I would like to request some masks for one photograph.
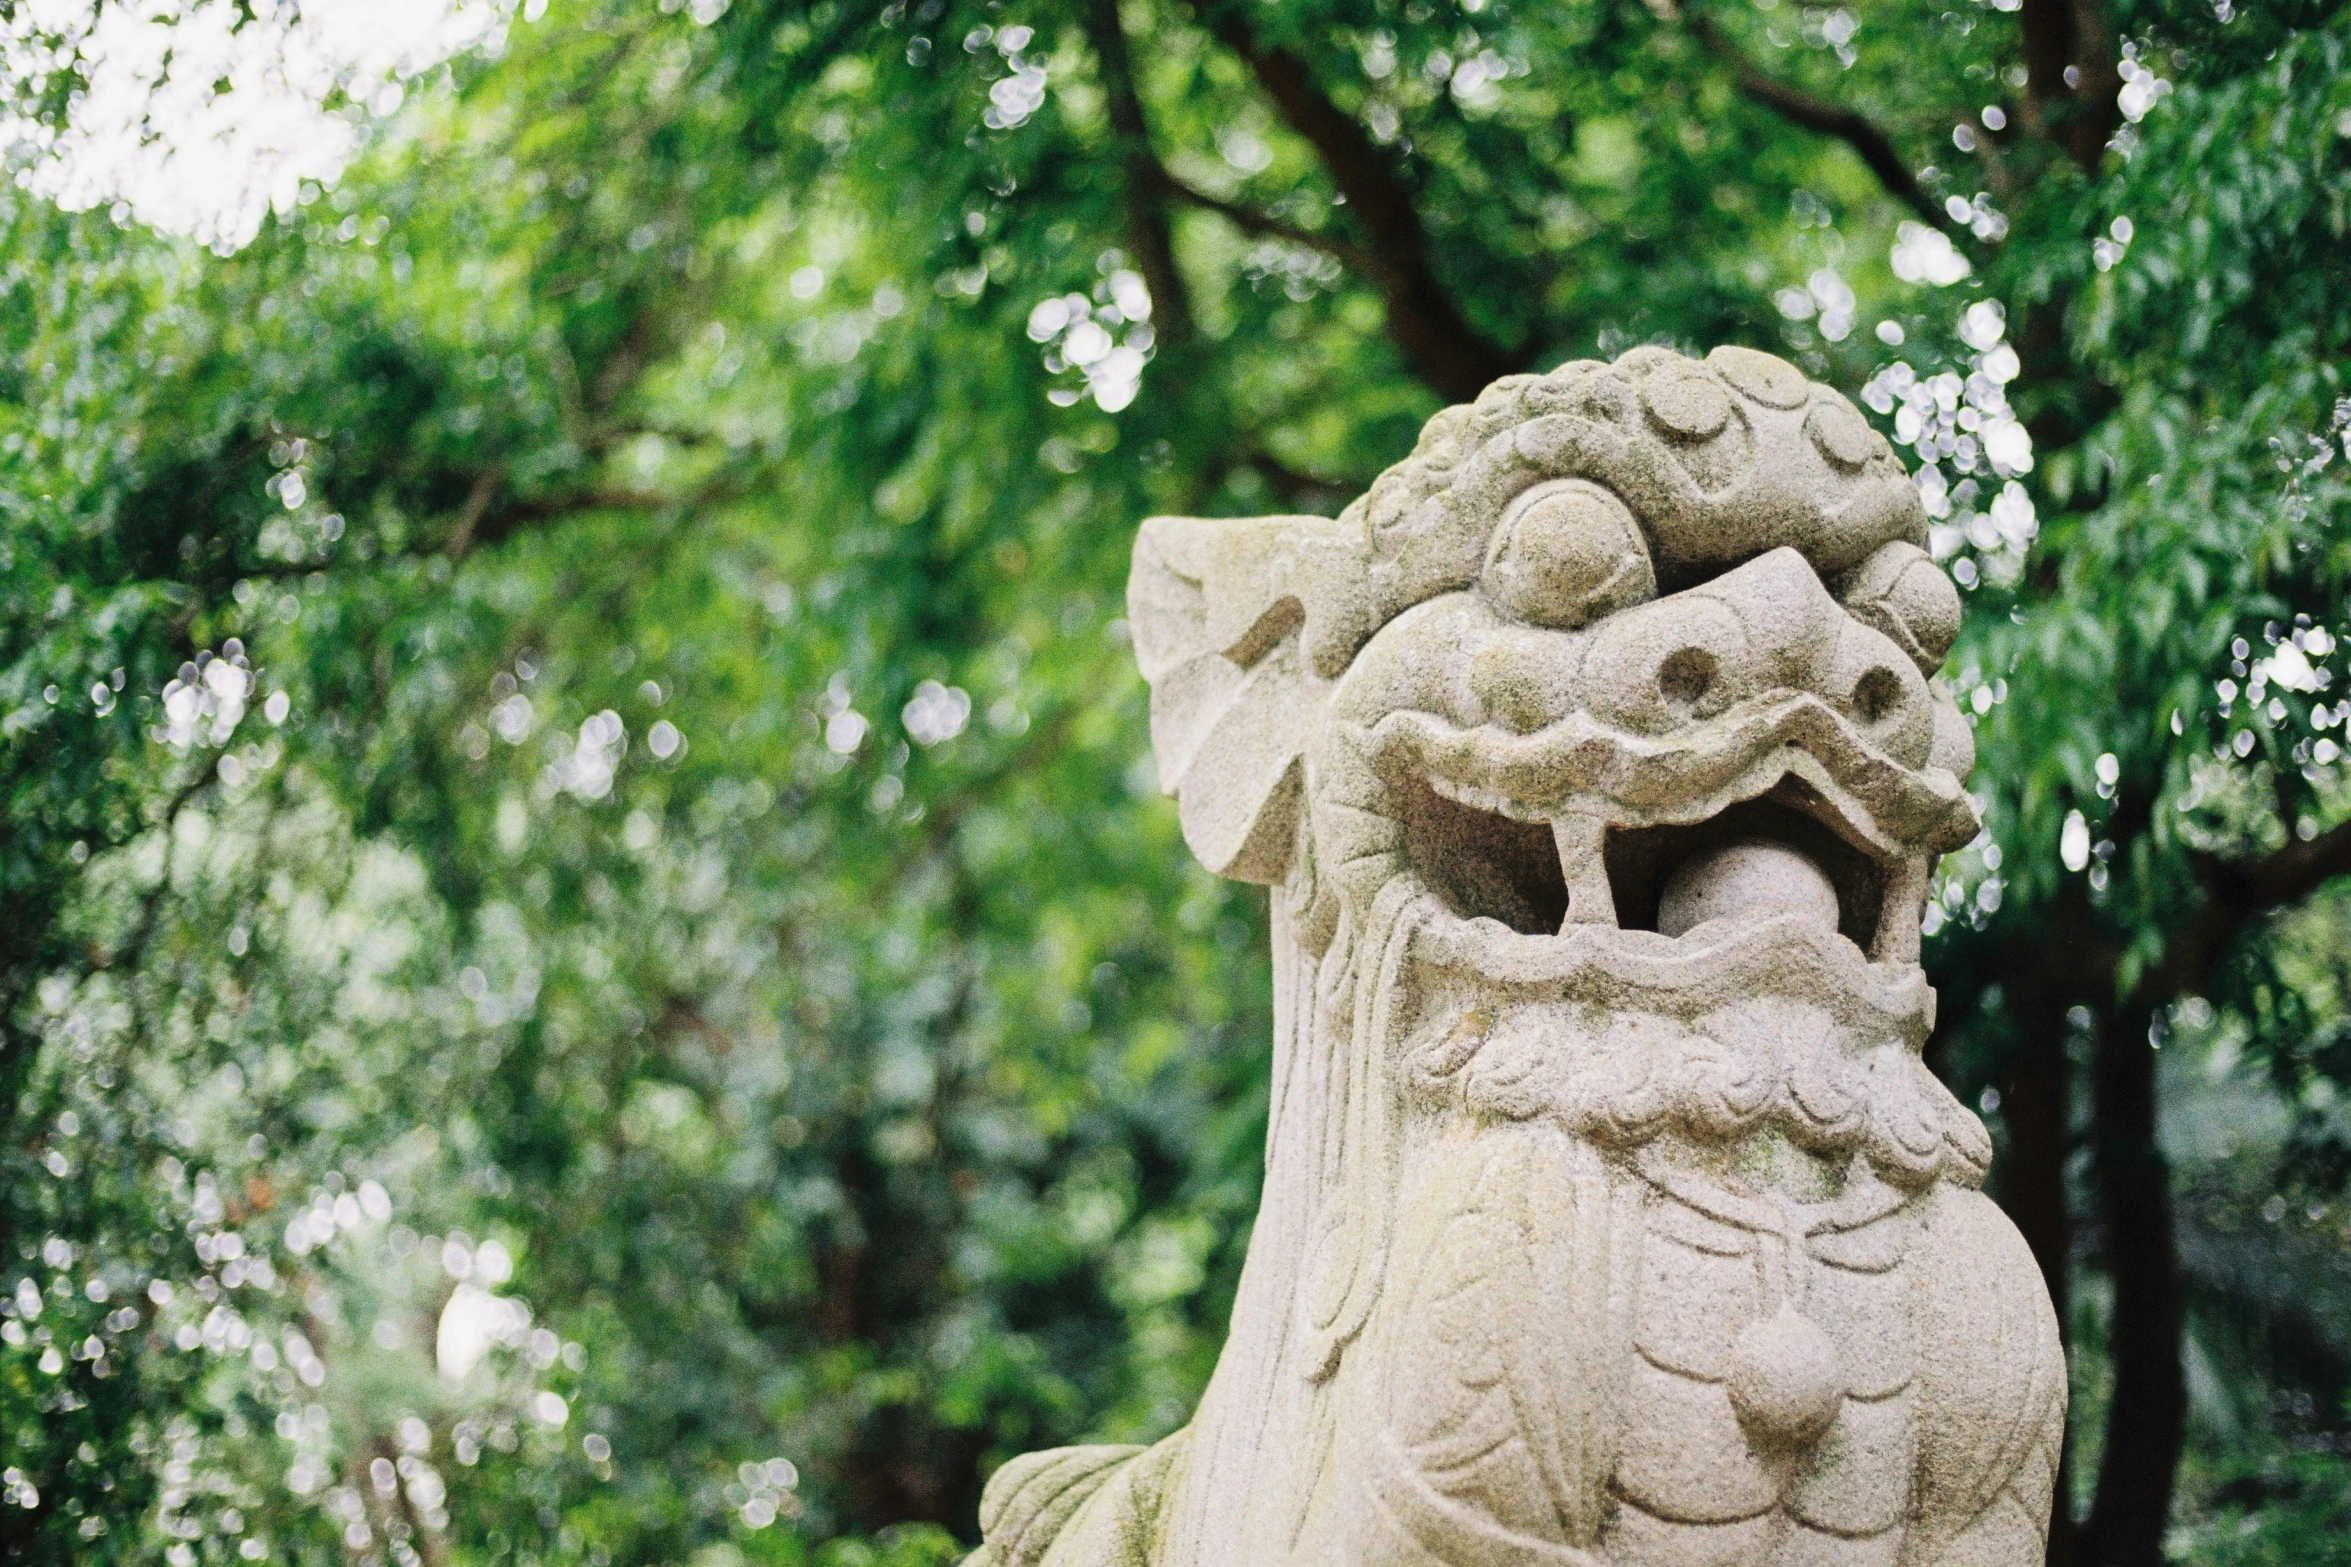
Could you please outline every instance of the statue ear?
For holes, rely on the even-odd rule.
[[[1185,840],[1210,871],[1237,880],[1277,884],[1290,872],[1303,800],[1303,749],[1326,685],[1309,673],[1299,647],[1312,593],[1300,575],[1339,541],[1336,523],[1317,517],[1202,519],[1160,517],[1145,521],[1136,540],[1128,592],[1129,618],[1139,665],[1151,688],[1152,742],[1162,790],[1177,798]]]

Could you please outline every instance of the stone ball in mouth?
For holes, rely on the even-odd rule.
[[[1670,873],[1660,892],[1656,925],[1660,934],[1677,938],[1700,925],[1717,920],[1752,922],[1790,913],[1828,933],[1839,928],[1840,908],[1833,882],[1813,859],[1791,846],[1766,840],[1748,838],[1698,853]]]

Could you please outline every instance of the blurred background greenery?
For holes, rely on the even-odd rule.
[[[2076,1394],[2056,1562],[2351,1562],[2351,826],[2342,762],[2351,419],[2351,7],[2323,0],[528,0],[6,0],[0,277],[0,1557],[47,1562],[943,1564],[972,1542],[978,1486],[1010,1454],[1083,1437],[1147,1441],[1182,1422],[1213,1361],[1256,1199],[1269,1023],[1261,895],[1199,872],[1156,791],[1120,600],[1132,526],[1147,512],[1336,511],[1443,406],[1502,374],[1651,343],[1768,347],[1862,399],[1915,467],[1970,620],[1946,678],[1977,724],[1987,835],[1942,869],[1926,959],[1944,994],[1933,1059],[1999,1140],[1997,1183],[2063,1303]]]

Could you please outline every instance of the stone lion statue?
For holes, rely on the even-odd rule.
[[[1154,1446],[1069,1448],[1014,1460],[986,1488],[983,1567],[1764,1567],[2021,1567],[2041,1560],[2066,1404],[2065,1369],[2047,1293],[2020,1236],[1978,1189],[1991,1151],[1984,1128],[1920,1063],[1935,1004],[1917,958],[1933,863],[1974,836],[1971,729],[1933,677],[1959,628],[1958,596],[1926,552],[1918,495],[1892,451],[1843,397],[1766,353],[1720,347],[1701,361],[1650,348],[1505,381],[1430,420],[1415,450],[1338,517],[1147,521],[1135,547],[1129,606],[1160,772],[1192,848],[1214,872],[1271,887],[1277,1032],[1264,1198],[1222,1359],[1192,1424]]]

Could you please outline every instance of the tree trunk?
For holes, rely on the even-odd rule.
[[[2114,1290],[2111,1342],[2113,1393],[2095,1499],[2080,1540],[2080,1559],[2090,1567],[2161,1567],[2162,1545],[2184,1426],[2186,1395],[2181,1353],[2183,1317],[2169,1168],[2157,1139],[2157,1059],[2144,1016],[2134,1010],[2111,1013],[2100,1022],[2093,1078],[2095,1113],[2092,1136],[2106,1260]]]
[[[2071,1137],[2071,1076],[2061,1012],[2045,1018],[2035,1014],[2008,1072],[2003,1102],[2009,1136],[2005,1160],[1997,1169],[1998,1194],[2041,1268],[2062,1332],[2069,1331],[2070,1264],[2073,1233],[2066,1175]],[[2070,1501],[2070,1449],[2061,1460],[2046,1557],[2048,1567],[2074,1567],[2077,1558],[2074,1521]]]

